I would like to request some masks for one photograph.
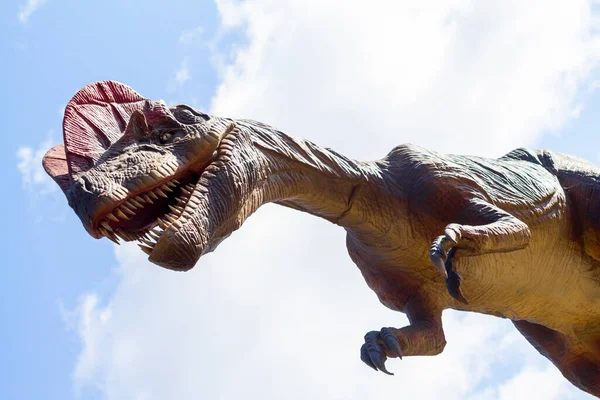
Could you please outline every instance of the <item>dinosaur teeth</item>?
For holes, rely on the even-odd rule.
[[[123,204],[129,208],[133,210],[139,208],[132,203],[132,199],[127,199]]]
[[[132,205],[138,208],[143,208],[144,206],[138,200],[131,198],[129,201]],[[138,198],[139,200],[139,197]]]
[[[131,215],[135,215],[135,211],[124,204],[120,204],[122,205],[118,208],[126,214]]]
[[[132,235],[120,230],[115,231],[116,235],[124,240],[133,240],[133,239]]]
[[[108,222],[109,221],[104,220],[99,223],[103,226],[101,227],[104,227],[107,231],[111,231],[113,230],[110,226]]]
[[[140,178],[142,182],[142,186],[145,187],[147,187],[155,184],[155,181],[149,176],[145,175]]]
[[[156,243],[150,240],[143,238],[138,239],[143,243],[147,245],[152,248],[153,248]]]
[[[158,171],[154,170],[153,170],[149,172],[149,176],[151,176],[153,178],[157,181],[161,181],[163,179],[163,175],[161,175]]]
[[[122,219],[129,220],[129,219],[120,209],[116,209],[115,212],[115,213],[118,217]]]
[[[157,222],[160,228],[165,229],[167,229],[169,225],[169,224],[164,221],[163,219],[159,218],[157,218]]]
[[[155,191],[150,191],[149,193],[148,191],[148,196],[155,200],[157,200],[160,198],[153,192]]]
[[[143,194],[145,195],[142,195],[144,200],[148,203],[151,204],[153,204],[153,202],[149,195],[147,194]]]
[[[99,229],[102,234],[107,238],[115,243],[115,244],[120,245],[118,238],[113,232],[105,230],[103,227],[100,227]]]
[[[162,186],[161,184],[161,189],[162,189],[169,192],[173,192],[173,191],[167,184],[163,184]]]
[[[159,195],[164,198],[168,198],[168,197],[160,188],[156,188],[152,191],[155,193]]]
[[[148,255],[150,255],[153,249],[144,245],[138,244],[138,245],[142,251]]]
[[[105,216],[109,219],[115,222],[119,222],[119,220],[113,213],[109,213]]]

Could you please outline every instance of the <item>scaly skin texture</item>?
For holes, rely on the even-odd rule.
[[[65,117],[65,147],[57,146],[44,158],[44,165],[63,190],[89,233],[96,237],[140,241],[151,262],[174,270],[187,270],[235,230],[262,204],[273,202],[327,219],[346,229],[348,253],[384,306],[406,313],[411,325],[400,328],[383,328],[366,334],[360,358],[374,369],[386,372],[385,358],[440,354],[446,345],[441,316],[443,309],[472,311],[511,319],[519,331],[578,388],[600,397],[600,169],[584,161],[558,153],[518,149],[498,159],[439,154],[413,145],[399,145],[380,161],[362,163],[347,158],[335,152],[292,137],[260,122],[212,117],[182,105],[169,109],[162,103],[145,100],[125,86],[111,81],[89,85],[77,94]],[[124,113],[121,127],[110,122],[120,104],[131,104],[138,104]],[[112,129],[124,135],[107,134],[110,140],[95,142],[94,135]],[[112,111],[96,121],[97,103]]]

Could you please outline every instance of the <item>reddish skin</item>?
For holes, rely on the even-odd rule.
[[[112,81],[93,84],[81,90],[67,108],[65,119],[65,143],[50,150],[44,160],[44,167],[65,192],[70,204],[92,236],[134,241],[157,225],[156,217],[168,217],[163,230],[144,242],[150,261],[170,269],[187,270],[246,220],[261,204],[272,202],[314,214],[345,228],[349,255],[384,305],[407,314],[410,326],[368,332],[361,350],[361,359],[373,368],[388,373],[384,364],[387,357],[440,354],[446,345],[441,315],[448,308],[511,318],[518,330],[578,388],[600,397],[600,169],[584,161],[557,153],[518,149],[498,159],[445,155],[410,145],[398,146],[380,161],[364,163],[351,160],[335,152],[291,137],[259,122],[211,117],[183,105],[168,109],[163,103],[148,101],[124,85]],[[142,197],[162,191],[172,190],[149,205]]]

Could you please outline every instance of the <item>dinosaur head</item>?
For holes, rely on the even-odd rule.
[[[226,141],[237,125],[231,120],[210,116],[186,106],[167,107],[162,101],[153,101],[144,98],[127,86],[113,81],[103,81],[86,86],[75,95],[66,108],[63,125],[64,142],[48,151],[43,160],[43,166],[63,190],[71,206],[90,235],[96,238],[106,237],[114,241],[139,241],[152,262],[171,269],[186,270],[192,267],[201,255],[214,249],[218,243],[239,225],[241,205],[236,203],[236,185],[221,158],[228,156],[231,145]]]

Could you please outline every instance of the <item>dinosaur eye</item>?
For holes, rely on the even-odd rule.
[[[161,144],[165,144],[169,142],[169,141],[172,136],[172,134],[168,132],[161,132],[159,136],[159,141]]]

